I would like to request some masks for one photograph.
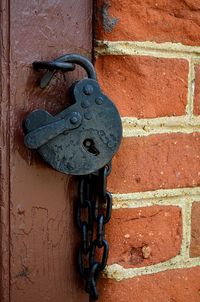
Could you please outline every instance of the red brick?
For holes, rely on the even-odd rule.
[[[134,301],[143,302],[200,302],[200,267],[196,267],[196,268],[172,270],[156,274],[137,277],[119,282],[112,280],[105,279],[101,280],[100,297],[99,302],[136,302]]]
[[[117,40],[130,40],[143,41],[168,42],[180,42],[187,45],[200,45],[200,33],[199,29],[200,23],[200,2],[197,0],[189,0],[185,1],[181,0],[126,0],[128,1],[120,0],[97,0],[97,15],[98,23],[96,33],[96,39]],[[110,7],[105,4],[110,2]]]
[[[113,211],[111,221],[106,228],[106,232],[107,238],[110,244],[109,264],[117,263],[125,267],[133,267],[146,266],[165,261],[175,256],[179,253],[182,239],[182,229],[181,208],[170,206],[153,206],[151,207],[132,209],[119,209]]]
[[[194,101],[194,113],[195,115],[199,115],[200,113],[200,65],[196,65],[195,68],[195,84]]]
[[[190,255],[192,257],[199,257],[200,255],[200,203],[198,202],[194,202],[192,208],[192,215],[191,232],[191,238]]]
[[[103,90],[117,105],[122,116],[133,116],[141,118],[145,117],[150,118],[164,116],[184,115],[186,106],[187,96],[188,68],[188,63],[186,60],[170,59],[161,59],[149,57],[127,56],[103,56],[97,58],[96,65],[98,79]]]
[[[146,137],[124,138],[119,151],[113,161],[113,170],[109,179],[109,189],[115,193],[123,193],[161,189],[200,186],[200,133],[194,133],[192,134],[167,134],[153,135]]]

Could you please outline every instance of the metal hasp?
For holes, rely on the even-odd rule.
[[[68,71],[74,69],[76,65],[80,65],[86,70],[88,77],[76,82],[71,89],[71,105],[57,115],[53,116],[43,109],[39,109],[32,112],[28,115],[24,122],[25,143],[28,148],[37,150],[45,161],[55,169],[66,174],[77,175],[86,175],[95,172],[109,163],[118,149],[121,141],[122,133],[122,126],[120,116],[117,109],[111,100],[103,94],[96,79],[96,74],[93,66],[89,60],[84,57],[77,54],[68,54],[50,62],[34,62],[33,65],[35,69],[47,69],[47,72],[41,81],[41,88],[44,88],[50,81],[56,70]]]

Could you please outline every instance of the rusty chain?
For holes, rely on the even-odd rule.
[[[98,292],[96,286],[100,271],[103,271],[107,263],[109,248],[108,242],[105,238],[105,224],[109,222],[111,216],[112,204],[112,195],[106,190],[107,182],[107,177],[111,171],[111,163],[108,164],[96,173],[82,176],[80,180],[80,197],[77,210],[77,224],[81,231],[81,243],[78,252],[78,266],[80,274],[85,280],[85,291],[90,295],[90,301],[94,301],[98,300]]]

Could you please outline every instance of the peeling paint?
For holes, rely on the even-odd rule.
[[[104,31],[109,33],[113,31],[114,27],[116,26],[119,21],[119,19],[114,17],[110,16],[109,12],[109,8],[111,7],[110,3],[107,1],[105,1],[103,5],[101,10],[102,22],[103,27]]]
[[[21,278],[19,277],[27,278],[30,272],[29,273],[28,267],[24,267],[16,276],[16,278]]]

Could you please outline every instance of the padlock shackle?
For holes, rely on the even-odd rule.
[[[78,65],[79,65],[84,68],[87,73],[89,79],[90,78],[96,80],[96,73],[93,64],[85,57],[79,54],[67,54],[60,57],[59,57],[54,61],[70,63],[74,63]]]
[[[94,79],[95,80],[97,79],[95,70],[93,64],[85,57],[79,54],[67,54],[62,56],[61,56],[52,61],[37,61],[33,62],[33,66],[36,70],[41,69],[47,69],[47,71],[43,77],[40,82],[40,86],[41,88],[45,88],[49,83],[53,76],[56,70],[67,71],[71,71],[75,69],[74,63],[84,68],[87,73],[88,78]]]

